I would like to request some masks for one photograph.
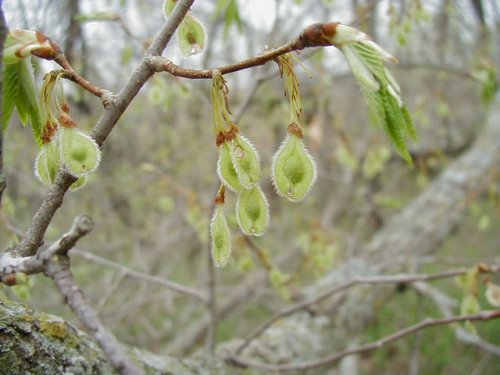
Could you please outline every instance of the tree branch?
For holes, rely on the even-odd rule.
[[[371,343],[348,349],[342,351],[318,360],[306,361],[294,364],[274,365],[261,363],[243,358],[238,356],[230,356],[227,360],[234,364],[244,367],[250,367],[257,368],[262,370],[277,371],[306,370],[330,365],[349,355],[365,353],[381,348],[404,337],[428,328],[443,325],[448,325],[452,323],[467,321],[485,321],[500,318],[500,310],[484,311],[477,314],[461,316],[453,316],[440,319],[426,319],[416,324],[397,331],[390,335]]]
[[[194,298],[205,304],[207,303],[207,297],[201,292],[197,290],[156,276],[150,275],[136,271],[115,262],[82,250],[74,249],[73,248],[72,253],[94,263],[106,266],[120,271],[126,276],[128,276],[151,283],[159,285],[171,290]]]
[[[149,56],[160,55],[192,4],[195,0],[179,0],[171,16],[154,39],[152,44],[127,83],[112,102],[98,121],[91,135],[99,145],[103,143],[125,110],[147,80],[155,73],[150,67],[148,61]],[[63,168],[58,171],[54,184],[43,201],[40,207],[34,216],[25,236],[15,248],[15,252],[20,256],[33,256],[42,243],[45,232],[55,213],[62,203],[63,198],[69,187],[76,179]]]
[[[259,327],[253,331],[245,341],[236,349],[235,353],[240,354],[254,339],[258,337],[269,327],[278,320],[316,304],[340,292],[348,289],[356,285],[363,284],[384,284],[389,283],[402,284],[411,283],[419,281],[427,281],[453,277],[467,273],[471,268],[460,268],[432,274],[404,274],[361,277],[355,277],[316,296],[305,301],[289,307],[275,314]],[[485,273],[495,273],[500,272],[500,264],[480,268],[480,272]]]
[[[148,60],[151,67],[157,72],[167,72],[175,76],[193,79],[211,79],[213,70],[217,69],[223,74],[231,73],[262,65],[273,60],[280,56],[289,52],[302,50],[308,47],[323,47],[332,45],[326,38],[323,32],[323,28],[335,25],[337,23],[331,23],[321,24],[317,23],[306,27],[299,36],[288,43],[280,47],[268,50],[260,55],[246,59],[237,63],[220,67],[210,70],[206,70],[186,69],[175,64],[169,59],[159,56],[150,56]]]
[[[46,264],[45,274],[53,280],[57,288],[64,298],[65,301],[82,322],[93,338],[102,348],[111,364],[120,374],[129,375],[136,375],[142,372],[131,362],[118,341],[106,328],[99,318],[97,314],[93,309],[81,289],[77,287],[70,271],[70,267],[69,258],[65,255],[59,255],[49,260]]]

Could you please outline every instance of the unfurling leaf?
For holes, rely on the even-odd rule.
[[[33,74],[33,70],[30,63],[30,58],[15,64],[5,66],[2,99],[2,123],[5,130],[13,113],[15,107],[19,117],[23,125],[30,123],[36,140],[41,145],[41,124],[39,112],[39,108]]]
[[[5,65],[16,64],[20,62],[23,59],[32,55],[45,59],[52,60],[61,52],[60,47],[53,41],[45,35],[37,31],[16,29],[9,32],[5,41],[5,45],[3,61]]]
[[[248,189],[254,186],[260,179],[261,169],[259,156],[257,151],[248,139],[238,134],[233,141],[227,142],[234,169],[238,177],[239,182],[244,188]]]
[[[70,173],[77,177],[95,171],[99,165],[101,154],[99,147],[92,138],[77,128],[60,128],[57,134],[60,150],[61,158]]]
[[[233,165],[233,161],[232,161],[228,143],[226,142],[219,146],[219,158],[217,164],[217,171],[219,178],[224,185],[233,191],[238,192],[245,188],[243,186],[239,180],[238,175]]]
[[[316,163],[305,147],[301,139],[293,134],[289,134],[273,158],[272,169],[272,181],[279,195],[293,202],[298,202],[304,199],[314,184],[316,179]]]
[[[246,189],[240,192],[238,197],[236,209],[237,220],[240,228],[245,235],[250,235],[259,236],[263,235],[268,226],[270,214],[269,213],[269,208],[267,200],[264,194],[258,185],[257,185],[250,189]]]
[[[44,144],[38,154],[35,160],[35,175],[43,184],[47,186],[51,186],[54,182],[56,175],[61,163],[59,155],[59,151],[56,142],[49,142],[51,143]]]
[[[201,22],[193,15],[189,12],[182,21],[178,29],[178,34],[179,44],[182,54],[187,57],[187,56],[194,55],[200,53],[203,49],[205,44],[206,34],[205,29]]]
[[[231,252],[231,236],[223,210],[223,205],[217,204],[216,205],[210,226],[211,246],[211,253],[214,264],[217,267],[224,267],[229,260]]]
[[[385,66],[385,63],[390,61],[394,62],[398,61],[393,56],[384,50],[369,38],[366,34],[352,27],[340,24],[331,24],[328,28],[326,35],[331,43],[343,52],[352,71],[361,88],[375,121],[383,126],[384,131],[400,155],[411,165],[412,161],[406,143],[407,138],[416,141],[418,137],[408,110],[402,100],[400,87],[395,79]]]

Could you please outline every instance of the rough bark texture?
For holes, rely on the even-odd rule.
[[[359,273],[364,275],[403,271],[416,257],[434,252],[457,226],[463,218],[468,199],[487,182],[489,171],[497,165],[500,157],[500,94],[497,95],[485,127],[470,149],[455,161],[418,197],[390,221],[360,251],[360,256],[333,271],[312,287],[304,291],[305,295],[315,295],[320,291],[334,286]],[[0,373],[60,374],[65,371],[77,374],[113,373],[100,350],[89,338],[58,318],[34,312],[24,306],[0,301]],[[333,323],[327,312],[314,316],[304,313],[283,319],[268,329],[265,334],[251,344],[242,354],[246,357],[269,363],[284,363],[316,357],[349,344],[345,338],[350,339],[366,320],[366,311],[370,311],[374,299],[377,295],[372,288],[369,294],[360,287],[349,293],[335,319],[343,319],[345,329],[349,330],[349,335],[340,340],[324,327]],[[188,360],[157,356],[137,350],[131,350],[134,360],[149,374],[238,374],[240,370],[225,364],[218,358],[194,357]],[[218,352],[222,354],[235,348],[236,341],[220,345]],[[343,334],[338,327],[336,333]]]
[[[26,306],[8,301],[0,301],[0,374],[37,374],[50,375],[69,374],[96,375],[116,373],[106,360],[103,351],[91,338],[60,318],[52,315],[36,312]],[[135,363],[143,369],[146,374],[225,374],[224,365],[220,360],[205,361],[201,356],[194,360],[189,360],[161,357],[135,349],[130,349],[129,352]]]

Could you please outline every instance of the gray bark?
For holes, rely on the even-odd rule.
[[[365,275],[404,271],[417,258],[434,252],[459,224],[464,216],[468,195],[479,190],[487,182],[489,171],[498,165],[500,158],[500,92],[494,102],[484,128],[471,148],[450,165],[427,189],[400,213],[396,215],[359,251],[359,255],[326,276],[313,286],[304,291],[304,295],[312,296],[327,288],[331,288],[352,277],[361,274]],[[20,305],[0,301],[0,373],[60,374],[66,372],[91,374],[113,373],[100,349],[85,335],[58,318],[34,312]],[[324,328],[333,322],[327,310],[322,310],[319,315],[299,314],[283,319],[255,341],[243,352],[243,356],[270,363],[291,362],[322,355],[344,346],[344,341]],[[221,359],[223,353],[234,349],[237,342],[229,342],[219,346],[219,356],[211,357],[198,356],[187,359],[160,357],[131,348],[134,360],[149,374],[239,374],[239,369],[223,363]],[[363,292],[363,288],[357,288],[344,297],[342,307],[334,317],[342,321],[343,331],[337,327],[336,332],[350,340],[368,318],[372,300],[376,294]]]

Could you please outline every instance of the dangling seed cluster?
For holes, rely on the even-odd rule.
[[[211,235],[211,251],[214,263],[218,267],[222,267],[228,262],[230,251],[230,236],[223,210],[224,198],[224,189],[227,188],[237,194],[236,217],[241,231],[246,235],[262,236],[269,225],[270,216],[268,201],[260,187],[261,167],[257,150],[247,138],[241,134],[236,124],[232,121],[227,102],[228,89],[220,71],[214,69],[212,83],[213,121],[219,155],[217,163],[217,174],[222,184],[215,201],[215,207],[210,227]],[[303,132],[299,122],[302,111],[297,78],[295,74],[291,55],[287,54],[277,59],[281,74],[285,82],[285,92],[290,101],[290,118],[287,136],[273,158],[272,171],[272,181],[279,195],[293,202],[298,202],[304,199],[316,181],[316,163],[303,144]]]
[[[43,127],[41,133],[41,149],[35,160],[35,174],[44,185],[51,186],[54,182],[58,169],[64,165],[69,173],[79,179],[70,186],[73,191],[85,185],[88,174],[96,170],[100,162],[101,154],[99,147],[91,137],[77,127],[76,122],[69,116],[69,107],[65,99],[59,73],[53,72],[45,75],[41,95],[42,106],[41,110]]]

